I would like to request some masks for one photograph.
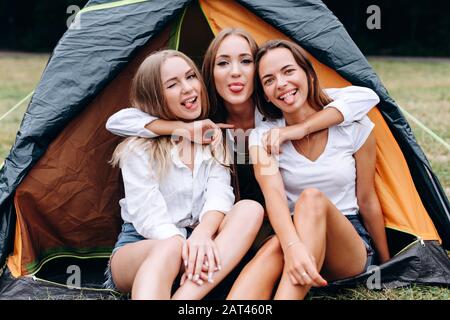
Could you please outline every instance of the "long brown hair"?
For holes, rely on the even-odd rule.
[[[332,101],[320,87],[317,75],[310,61],[303,52],[301,47],[295,43],[287,40],[269,40],[260,47],[256,55],[255,62],[256,67],[255,88],[256,99],[255,102],[260,112],[265,116],[269,118],[275,119],[283,117],[282,111],[274,105],[264,99],[264,93],[262,84],[260,80],[259,69],[261,58],[271,50],[278,48],[286,48],[291,52],[297,64],[303,69],[307,76],[308,90],[307,101],[311,107],[318,111],[322,110],[324,106]]]
[[[200,97],[201,101],[201,114],[196,120],[206,119],[209,113],[209,106],[207,92],[206,88],[199,71],[194,62],[184,54],[178,51],[172,50],[163,50],[151,54],[140,65],[132,81],[130,96],[131,102],[133,106],[147,113],[164,120],[178,120],[178,117],[174,115],[168,107],[164,92],[161,76],[161,67],[168,58],[177,57],[183,58],[193,70],[198,80],[200,81],[202,90]],[[119,164],[121,160],[128,153],[127,148],[141,147],[151,156],[153,167],[153,171],[158,179],[163,178],[168,171],[170,162],[170,153],[173,143],[170,136],[160,136],[152,139],[132,137],[126,139],[115,148],[111,162],[113,166]]]
[[[254,59],[258,49],[258,45],[251,35],[245,30],[237,28],[225,28],[219,32],[210,44],[205,54],[202,67],[202,74],[208,90],[208,95],[210,99],[210,104],[211,108],[210,117],[214,122],[226,122],[227,112],[224,106],[223,100],[218,93],[216,87],[214,79],[214,69],[218,50],[224,39],[232,35],[236,35],[245,39],[249,44],[252,56]]]

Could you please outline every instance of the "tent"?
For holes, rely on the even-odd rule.
[[[99,285],[103,280],[102,272],[118,234],[121,223],[118,201],[123,194],[120,171],[106,164],[120,139],[105,131],[105,122],[110,115],[129,104],[130,81],[139,63],[152,51],[168,47],[182,50],[199,63],[211,39],[224,27],[241,27],[249,31],[259,43],[275,38],[290,38],[303,47],[312,60],[323,87],[340,87],[352,84],[371,88],[380,96],[381,102],[369,115],[374,123],[377,143],[376,189],[382,205],[390,249],[395,258],[381,267],[381,281],[386,286],[397,286],[411,283],[450,284],[450,262],[444,248],[450,249],[450,204],[422,150],[418,145],[407,122],[373,70],[339,21],[320,0],[284,0],[195,1],[183,0],[151,1],[143,0],[112,1],[106,0],[91,0],[78,15],[78,27],[68,29],[54,49],[25,114],[14,144],[0,173],[0,264],[4,271],[0,281],[0,298],[17,297],[38,297],[44,286],[58,297],[63,297],[72,274],[67,266],[79,266],[83,280],[77,286],[93,288],[85,295],[97,297]],[[334,285],[349,285],[369,278],[368,273],[355,278],[338,281]]]

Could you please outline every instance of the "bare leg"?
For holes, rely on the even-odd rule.
[[[260,249],[252,260],[244,268],[235,282],[227,298],[231,300],[267,300],[272,298],[273,290],[282,273],[284,264],[283,259],[283,253],[278,238],[273,235]]]
[[[179,271],[181,262],[181,248],[183,239],[177,236],[164,240],[144,240],[131,244],[126,245],[118,250],[113,256],[111,262],[111,269],[114,281],[116,285],[121,292],[132,292],[132,299],[169,299],[172,285]]]
[[[362,272],[367,259],[365,245],[352,225],[348,220],[321,192],[315,189],[306,189],[300,196],[295,207],[294,222],[298,235],[310,252],[315,258],[318,270],[325,271],[327,279],[335,279],[344,278],[356,275]],[[274,299],[303,299],[310,289],[311,286],[293,285],[288,276],[285,269]]]
[[[196,299],[201,299],[217,285],[238,264],[250,247],[262,223],[264,211],[261,205],[254,201],[248,200],[242,200],[235,204],[228,214],[225,217],[218,231],[215,242],[219,252],[222,266],[222,269],[214,274],[213,283],[207,282],[200,286],[191,281],[186,281],[175,293],[172,298],[177,300]]]

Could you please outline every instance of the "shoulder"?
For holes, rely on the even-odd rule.
[[[120,160],[121,167],[126,164],[132,163],[137,161],[142,162],[148,163],[150,160],[150,153],[149,151],[152,140],[142,138],[132,137],[125,140],[118,146],[116,150],[118,154],[117,154]]]

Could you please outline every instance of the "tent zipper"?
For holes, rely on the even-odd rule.
[[[412,242],[406,246],[402,249],[396,254],[393,256],[395,257],[399,255],[407,250],[413,246],[420,242],[420,244],[424,247],[425,247],[425,243],[424,241],[421,237],[417,236],[415,241]]]
[[[80,255],[66,254],[61,253],[56,255],[55,255],[45,259],[40,263],[39,264],[36,270],[32,271],[29,275],[34,275],[39,272],[46,263],[55,259],[60,258],[68,257],[72,258],[83,259],[105,258],[109,258],[111,254],[107,254],[103,255],[101,254],[95,255],[88,255],[84,256]]]
[[[38,281],[54,285],[59,287],[76,289],[79,290],[93,291],[108,292],[112,294],[118,296],[122,294],[114,290],[105,288],[99,288],[81,287],[71,286],[62,284],[57,282],[51,281],[37,277],[33,274],[34,275],[27,275],[24,277],[28,277],[32,279],[34,280],[32,281]]]

